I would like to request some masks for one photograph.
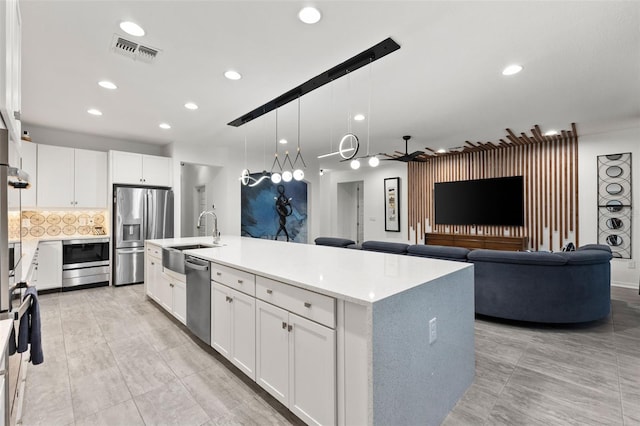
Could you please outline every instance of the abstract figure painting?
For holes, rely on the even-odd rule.
[[[631,169],[631,153],[598,156],[598,228],[598,243],[609,245],[615,258],[631,259],[631,220],[632,216]]]
[[[399,203],[400,181],[400,177],[396,177],[392,178],[384,178],[385,208],[385,231],[400,232],[400,220]]]
[[[270,180],[265,180],[258,185],[252,187],[248,185],[241,185],[241,235],[255,238],[274,239],[285,241],[299,242],[306,243],[308,239],[307,218],[307,183],[303,181],[282,182],[274,185]],[[262,173],[251,176],[259,180]]]

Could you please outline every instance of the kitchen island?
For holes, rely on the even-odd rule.
[[[475,368],[474,349],[474,305],[473,268],[471,264],[320,246],[228,236],[222,239],[223,246],[184,251],[189,255],[211,262],[212,308],[212,346],[307,423],[351,425],[377,424],[386,425],[439,424],[472,382]],[[211,238],[195,237],[146,241],[146,255],[163,247],[212,243]],[[148,295],[150,283],[145,279]]]

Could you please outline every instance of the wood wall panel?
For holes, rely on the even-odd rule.
[[[506,137],[498,143],[466,142],[462,151],[443,154],[425,154],[422,162],[408,162],[409,198],[408,202],[409,240],[416,243],[421,242],[425,232],[448,234],[458,234],[527,237],[530,249],[558,251],[570,241],[578,246],[578,139],[576,127],[573,123],[571,130],[565,130],[554,136],[543,136],[537,124],[531,131],[531,137],[522,132],[519,137],[508,128]],[[524,177],[525,225],[521,227],[477,226],[449,226],[433,224],[434,211],[433,192],[434,184],[440,182],[514,176]]]

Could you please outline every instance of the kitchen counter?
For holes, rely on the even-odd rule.
[[[364,305],[369,305],[394,295],[461,270],[471,268],[471,264],[348,249],[340,250],[330,247],[233,236],[227,236],[221,240],[222,247],[185,250],[185,254],[194,256],[228,266],[242,269],[256,274],[337,298]],[[193,244],[212,244],[212,237],[192,237],[146,241],[164,247],[171,247]]]
[[[321,423],[344,425],[387,425],[440,424],[473,380],[475,368],[474,335],[474,289],[472,264],[339,248],[232,236],[224,236],[219,247],[185,250],[185,254],[212,262],[211,272],[227,267],[238,269],[238,277],[255,276],[255,293],[247,301],[255,300],[255,321],[248,320],[238,329],[247,330],[255,323],[255,333],[274,333],[263,340],[256,336],[256,353],[270,354],[270,347],[287,338],[285,324],[293,339],[300,344],[293,352],[308,369],[294,370],[307,379],[303,382],[324,390],[317,397],[318,405],[311,402]],[[302,402],[275,389],[269,379],[270,370],[281,363],[280,355],[262,364],[256,359],[255,381],[307,422],[314,423],[314,419],[298,409],[313,392],[301,394]],[[298,298],[298,305],[279,305],[284,299],[273,298],[280,290],[291,295],[312,291],[329,297],[333,304],[324,306],[332,313],[324,322],[311,314],[317,305]],[[167,247],[212,243],[212,236],[145,241],[148,246]],[[291,327],[293,313],[286,319],[287,306],[304,317],[309,307],[308,328]],[[222,309],[241,295],[235,291],[236,296],[216,299],[212,302],[212,330],[216,324],[216,305]],[[293,338],[296,328],[299,334],[315,327],[318,331],[299,341]],[[319,401],[328,406],[335,400],[335,413],[328,409],[318,414]],[[285,312],[283,319],[271,321],[265,312]],[[326,337],[316,350],[308,347],[322,335]],[[333,377],[336,382],[330,386],[325,383]],[[222,288],[219,283],[212,282],[213,288]],[[326,365],[332,358],[335,362],[333,367]]]

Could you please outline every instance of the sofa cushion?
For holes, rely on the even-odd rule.
[[[395,254],[406,254],[407,249],[409,245],[404,243],[399,243],[379,241],[366,241],[362,243],[362,249],[364,250],[380,252]]]
[[[597,250],[604,251],[610,253],[611,253],[611,249],[609,246],[601,244],[587,244],[583,246],[582,246],[577,249],[577,251],[593,250]]]
[[[567,265],[585,265],[607,263],[612,259],[612,255],[610,250],[606,251],[599,249],[594,249],[590,250],[586,250],[570,252],[562,252],[557,254],[567,259]]]
[[[320,245],[336,247],[346,247],[356,243],[352,240],[343,238],[333,237],[319,237],[314,240],[316,245]]]
[[[557,253],[541,252],[520,252],[482,249],[470,251],[467,257],[469,261],[476,262],[484,262],[503,263],[529,265],[560,266],[567,264],[567,259]]]
[[[449,260],[467,261],[467,256],[470,250],[460,247],[433,245],[410,245],[407,250],[408,254],[412,256],[417,256]]]

